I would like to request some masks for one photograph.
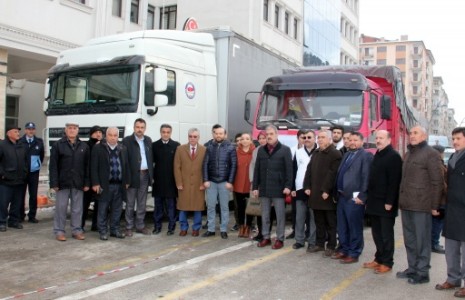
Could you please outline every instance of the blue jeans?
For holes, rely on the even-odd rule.
[[[210,181],[210,186],[207,190],[207,213],[208,227],[208,231],[215,232],[215,221],[216,213],[215,209],[217,201],[219,201],[220,207],[221,219],[220,232],[227,232],[227,229],[229,221],[229,190],[226,189],[226,182],[216,183]]]
[[[175,230],[176,222],[176,198],[172,198],[154,197],[154,201],[155,207],[153,214],[154,228],[157,229],[162,229],[162,221],[164,213],[165,205],[167,211],[169,222],[168,226],[168,230],[173,231]]]
[[[193,221],[192,230],[200,230],[202,223],[202,212],[200,211],[193,211]],[[187,217],[188,217],[188,211],[180,211],[179,214],[179,221],[181,229],[186,231],[189,229],[189,225]]]
[[[106,234],[108,230],[107,223],[108,225],[108,210],[110,207],[110,232],[115,233],[120,231],[120,222],[122,211],[122,200],[123,188],[121,184],[110,184],[108,192],[104,190],[98,199],[99,204],[98,216],[97,220],[99,233],[102,234]]]
[[[365,205],[358,205],[351,199],[344,198],[341,194],[337,206],[337,231],[341,248],[341,252],[353,258],[358,258],[362,252],[364,245],[363,232],[363,228]]]

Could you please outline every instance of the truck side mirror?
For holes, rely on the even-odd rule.
[[[381,98],[381,118],[387,120],[391,120],[392,114],[391,101],[391,97],[386,95],[383,95]]]
[[[248,99],[246,99],[245,102],[244,116],[244,120],[248,122],[250,117],[250,100]]]
[[[155,107],[164,106],[168,105],[168,96],[163,94],[156,94],[154,98],[154,105]]]
[[[168,82],[168,75],[166,69],[161,68],[157,68],[153,71],[155,71],[154,76],[154,92],[157,93],[164,92],[167,90]]]

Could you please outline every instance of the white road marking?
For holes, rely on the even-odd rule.
[[[160,268],[149,272],[124,279],[84,291],[62,297],[56,299],[61,300],[75,300],[97,295],[103,293],[138,282],[161,275],[170,272],[186,267],[186,266],[195,264],[226,254],[254,245],[252,242],[246,242],[237,245],[204,255],[171,265]]]

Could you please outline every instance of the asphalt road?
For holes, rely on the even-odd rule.
[[[97,232],[87,232],[85,241],[73,240],[68,232],[68,242],[56,242],[52,233],[53,206],[39,210],[40,224],[26,224],[23,230],[10,229],[4,233],[0,233],[0,299],[12,299],[16,297],[23,299],[390,299],[455,299],[452,292],[441,292],[434,289],[435,284],[446,280],[446,269],[444,255],[432,253],[431,283],[413,286],[395,277],[395,273],[406,268],[406,257],[401,235],[400,218],[397,219],[395,264],[393,272],[378,276],[370,270],[362,269],[362,262],[373,260],[374,246],[369,228],[365,230],[365,249],[358,264],[342,265],[337,261],[322,257],[320,253],[307,255],[305,248],[292,250],[293,241],[286,240],[284,249],[274,251],[269,247],[263,249],[256,247],[256,243],[250,240],[237,237],[237,233],[229,232],[229,240],[222,240],[219,235],[209,238],[187,236],[183,237],[178,236],[179,228],[173,236],[167,236],[165,231],[159,235],[144,236],[140,234],[121,240],[112,238],[105,242],[99,240]],[[149,216],[146,221],[151,225]],[[231,214],[231,223],[235,220]]]

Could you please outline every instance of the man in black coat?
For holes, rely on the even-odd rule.
[[[131,181],[127,193],[127,198],[125,215],[126,221],[126,236],[132,237],[134,228],[136,232],[141,233],[146,235],[150,234],[149,229],[145,227],[145,217],[148,186],[152,184],[153,176],[152,139],[145,135],[146,127],[145,119],[139,118],[134,121],[134,133],[124,138],[123,143],[126,147],[128,151],[128,159]],[[137,202],[137,209],[136,216],[134,219],[134,211]]]
[[[126,148],[120,143],[118,143],[119,131],[117,127],[109,127],[106,131],[106,140],[94,146],[91,155],[91,177],[92,189],[98,196],[95,201],[99,202],[98,219],[97,217],[98,228],[101,240],[108,240],[108,210],[110,207],[110,237],[123,238],[126,236],[120,230],[120,221],[122,210],[122,204],[123,194],[129,185],[130,181],[128,163],[128,157]]]
[[[19,132],[20,128],[16,126],[11,126],[6,128],[6,139],[0,142],[0,232],[6,232],[7,226],[18,229],[23,229],[20,217],[20,206],[22,202],[21,198],[23,195],[24,184],[27,176],[28,170],[27,158],[25,148],[18,141],[20,137]]]
[[[436,290],[453,290],[459,287],[460,289],[454,293],[454,297],[465,298],[465,288],[461,287],[462,282],[465,277],[465,196],[464,190],[465,182],[465,127],[457,127],[452,132],[452,139],[455,152],[448,161],[447,182],[447,197],[445,213],[443,234],[445,238],[445,254],[447,266],[447,280],[442,284],[436,284]]]
[[[277,236],[272,249],[281,249],[283,246],[285,227],[285,196],[290,195],[292,187],[293,173],[293,169],[292,156],[290,148],[280,143],[278,139],[278,129],[273,125],[266,126],[267,144],[258,149],[254,172],[253,183],[253,197],[260,197],[262,212],[262,233],[264,238],[258,245],[258,247],[263,247],[271,245],[270,232],[270,216],[271,206],[274,205],[277,219]]]
[[[24,187],[22,203],[20,208],[21,210],[21,220],[24,220],[25,216],[25,201],[26,191],[28,188],[29,196],[29,202],[28,223],[39,223],[36,218],[37,208],[37,195],[38,191],[39,175],[43,160],[44,160],[44,145],[43,140],[35,135],[36,127],[32,121],[25,124],[25,133],[22,138],[18,141],[25,147],[28,160],[29,172]]]
[[[154,198],[155,208],[153,213],[154,227],[153,234],[160,234],[162,227],[162,221],[165,209],[166,209],[169,220],[167,235],[172,235],[174,233],[176,222],[176,205],[177,189],[174,177],[174,171],[173,167],[174,157],[177,148],[180,144],[178,142],[171,139],[172,129],[171,125],[167,124],[162,124],[160,128],[160,134],[161,138],[152,144],[152,149],[154,166],[153,170],[154,178],[152,193]]]
[[[88,145],[80,140],[78,136],[79,126],[76,122],[68,122],[65,126],[65,136],[59,140],[55,142],[51,150],[49,168],[50,188],[56,192],[56,196],[54,220],[54,233],[58,241],[66,241],[65,231],[68,203],[71,202],[71,220],[72,238],[79,240],[85,240],[81,225],[83,202],[83,193],[89,190],[90,184],[89,168],[88,167],[90,158]]]
[[[398,194],[402,171],[402,161],[398,152],[393,149],[389,132],[381,130],[376,133],[376,143],[377,151],[372,162],[370,172],[368,190],[368,199],[366,207],[366,214],[370,216],[372,233],[376,248],[375,259],[371,262],[364,263],[364,268],[374,269],[374,273],[381,274],[391,271],[393,265],[394,245],[394,231],[395,219],[398,213]]]

